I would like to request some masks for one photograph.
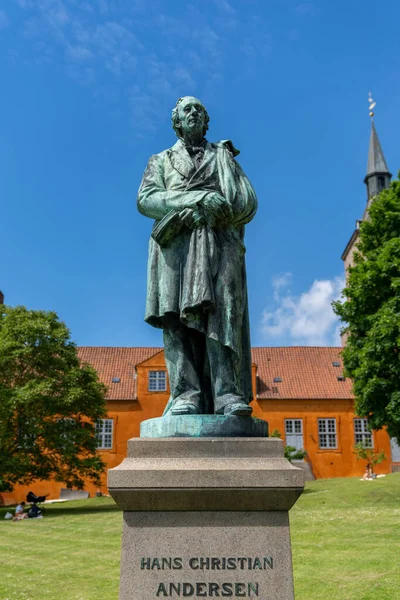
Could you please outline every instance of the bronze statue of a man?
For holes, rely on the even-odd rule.
[[[253,188],[235,158],[240,153],[229,140],[211,144],[205,137],[210,117],[202,103],[193,96],[179,99],[172,113],[173,127],[179,139],[174,146],[150,158],[138,194],[138,209],[142,214],[155,220],[149,247],[148,282],[145,320],[152,325],[163,329],[165,358],[169,377],[171,395],[164,413],[173,415],[208,414],[250,415],[252,411],[251,353],[245,264],[244,225],[252,220],[257,210],[257,199]]]

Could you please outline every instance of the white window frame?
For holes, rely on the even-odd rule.
[[[302,435],[303,433],[303,426],[302,419],[285,419],[285,435],[287,434],[291,435],[295,434],[296,435]],[[289,423],[292,428],[292,431],[289,431],[290,427],[288,427]]]
[[[286,445],[294,447],[298,450],[303,450],[304,448],[303,423],[303,419],[299,418],[293,418],[284,420],[285,440]],[[301,444],[299,442],[301,437]]]
[[[159,370],[157,371],[149,371],[148,376],[148,391],[153,392],[163,392],[167,391],[167,375],[165,370]]]
[[[337,449],[338,447],[337,431],[336,418],[318,418],[318,426],[319,448],[320,450],[324,450]]]
[[[373,436],[368,424],[368,420],[364,418],[354,418],[353,422],[354,424],[354,437],[356,446],[361,442],[363,448],[368,449],[373,449],[374,445]],[[369,443],[365,442],[369,441]]]
[[[105,419],[101,419],[99,423],[96,424],[96,436],[98,444],[97,447],[98,450],[112,450],[113,446],[114,428],[114,420],[109,418]]]

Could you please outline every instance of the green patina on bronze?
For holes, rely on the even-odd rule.
[[[186,97],[179,100],[172,114],[173,127],[179,138],[174,146],[150,158],[138,194],[138,209],[142,214],[155,220],[149,247],[147,300],[145,320],[153,326],[163,328],[165,355],[171,390],[171,395],[164,414],[173,415],[203,414],[250,415],[252,395],[250,342],[245,262],[244,227],[256,214],[257,201],[254,189],[235,158],[239,153],[229,140],[211,143],[205,139],[209,118],[206,110],[197,98]]]
[[[168,415],[164,417],[150,419],[143,421],[140,425],[140,437],[144,438],[201,437],[244,437],[248,438],[255,437],[268,437],[268,423],[261,419],[229,415],[204,415]]]

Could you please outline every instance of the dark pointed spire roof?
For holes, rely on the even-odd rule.
[[[367,171],[366,178],[377,173],[382,173],[391,175],[388,169],[386,162],[379,139],[375,128],[374,121],[372,121],[372,126],[370,140],[368,159]]]
[[[369,218],[369,209],[375,197],[384,189],[389,189],[392,175],[389,171],[376,130],[373,119],[374,114],[372,110],[376,104],[370,96],[370,116],[372,119],[372,124],[368,156],[367,173],[364,179],[366,185],[367,195],[367,202],[362,219],[356,222],[356,227],[342,255],[342,260],[346,261],[348,256],[354,249],[359,233],[360,224]]]

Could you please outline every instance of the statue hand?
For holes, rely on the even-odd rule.
[[[198,227],[205,223],[205,219],[203,215],[198,211],[191,208],[185,208],[179,213],[179,217],[182,223],[191,229],[197,228]]]
[[[206,219],[204,215],[201,211],[193,210],[193,220],[194,218],[195,227],[199,227],[202,225],[206,224]]]
[[[216,221],[223,222],[228,222],[232,217],[232,210],[225,198],[216,192],[212,192],[205,197],[202,201],[201,204],[205,211],[209,213],[214,217]]]

